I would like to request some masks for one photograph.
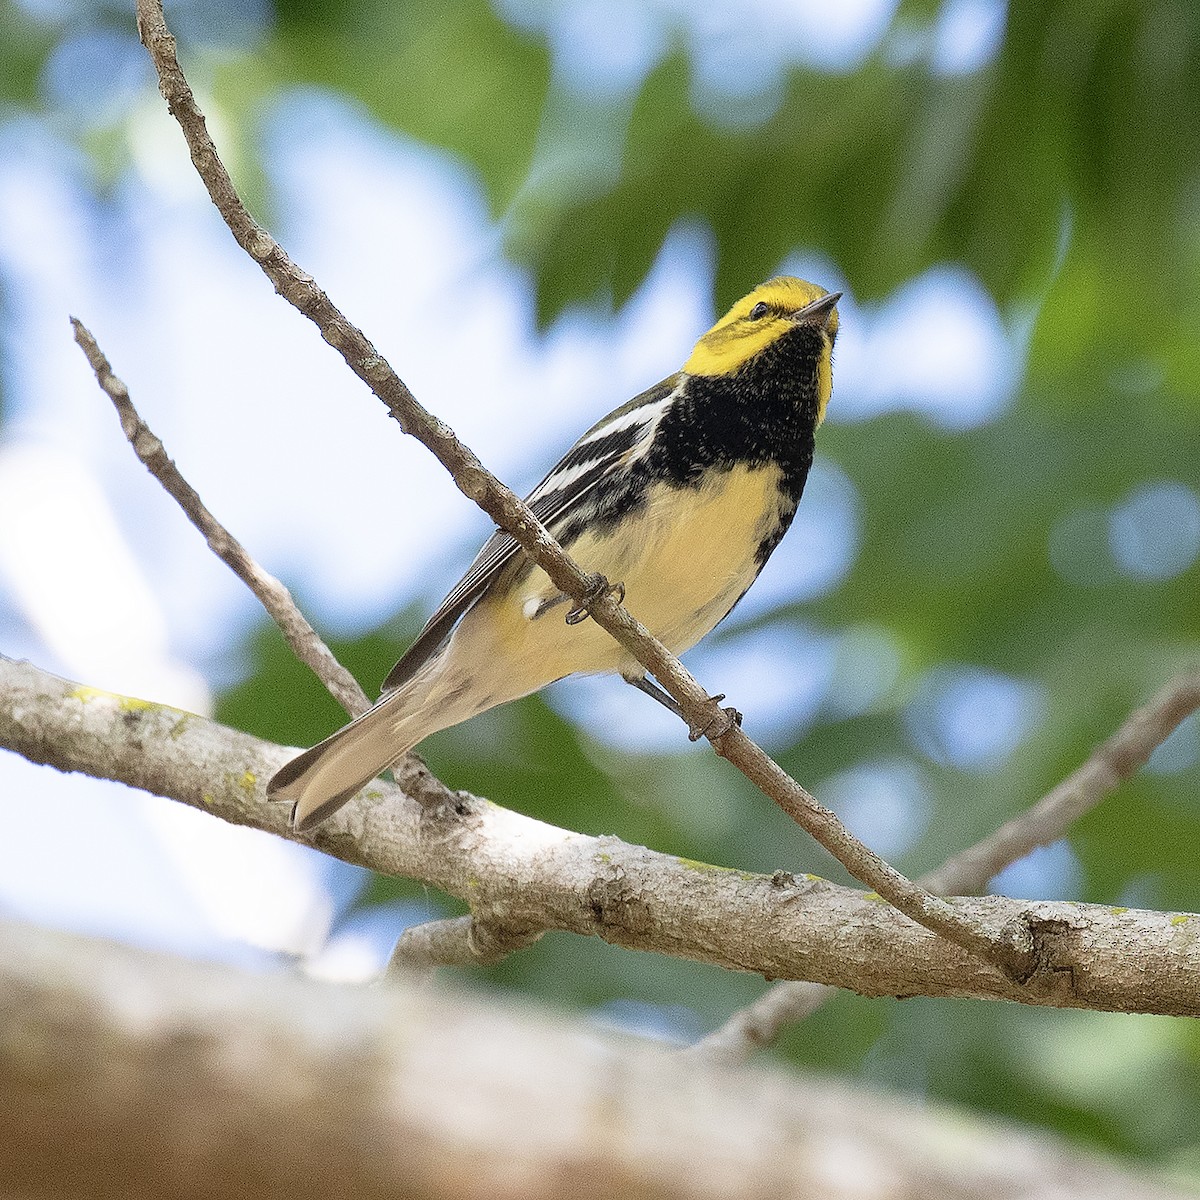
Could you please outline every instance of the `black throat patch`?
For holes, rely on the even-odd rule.
[[[663,418],[646,465],[652,475],[669,477],[680,486],[696,486],[706,469],[778,465],[783,473],[782,487],[793,504],[798,503],[812,460],[818,413],[818,363],[825,344],[818,330],[799,325],[748,362],[737,372],[726,376],[689,378],[685,393]]]

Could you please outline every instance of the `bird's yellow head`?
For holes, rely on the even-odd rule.
[[[823,419],[832,384],[831,358],[838,327],[836,305],[841,293],[829,293],[819,286],[794,277],[778,276],[760,285],[736,303],[696,344],[683,369],[689,374],[704,376],[730,375],[797,326],[805,325],[818,332],[817,363],[819,419]]]

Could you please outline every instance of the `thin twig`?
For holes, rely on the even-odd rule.
[[[1101,802],[1145,764],[1155,749],[1188,717],[1200,708],[1200,670],[1181,673],[1165,685],[1146,705],[1134,711],[1111,737],[1101,744],[1079,768],[1029,808],[974,845],[950,858],[919,881],[934,893],[963,895],[980,894],[1000,871],[1038,847],[1059,839],[1070,825]],[[731,1015],[721,1026],[688,1048],[687,1052],[739,1059],[772,1044],[786,1027],[808,1017],[836,992],[826,985],[799,981],[785,981],[775,984],[751,1004]]]
[[[1178,674],[1145,705],[1134,711],[1111,737],[1097,747],[1084,763],[1030,808],[1011,819],[989,836],[946,861],[921,879],[925,886],[937,894],[979,894],[1000,871],[1037,848],[1057,840],[1069,826],[1102,801],[1144,765],[1156,748],[1189,716],[1200,708],[1200,670]]]
[[[124,432],[134,452],[204,537],[211,550],[246,584],[278,626],[293,653],[311,669],[351,717],[369,709],[371,703],[355,678],[336,658],[299,609],[287,587],[265,570],[213,515],[167,453],[165,447],[138,412],[123,381],[112,372],[111,364],[84,323],[72,317],[75,339],[89,361],[100,386],[115,406]],[[451,965],[491,965],[538,940],[542,931],[514,933],[503,927],[468,917],[427,923],[407,929],[398,942],[389,961],[389,971],[402,966],[418,970]]]
[[[427,921],[406,929],[399,939],[387,965],[386,975],[450,966],[484,966],[496,964],[514,952],[527,948],[541,938],[546,929],[516,931],[497,923],[485,921],[473,916]]]
[[[755,1001],[732,1014],[718,1028],[680,1051],[684,1055],[733,1062],[745,1061],[754,1051],[770,1047],[786,1028],[807,1018],[835,996],[839,989],[826,984],[803,981],[779,981],[772,985]]]
[[[571,560],[513,491],[498,482],[443,422],[426,411],[362,332],[344,317],[308,274],[299,269],[267,231],[253,219],[241,201],[207,131],[206,124],[178,62],[174,40],[165,23],[160,0],[137,0],[139,34],[154,63],[162,92],[185,137],[195,167],[235,239],[260,266],[282,296],[317,325],[323,336],[386,406],[404,431],[418,438],[448,470],[458,487],[513,537],[559,589],[574,600],[656,677],[679,705],[691,727],[705,731],[713,746],[838,858],[853,875],[914,920],[1020,979],[1031,970],[1030,950],[1018,932],[992,940],[951,905],[909,881],[849,834],[837,819],[751,741],[665,647],[625,610],[611,591],[596,587],[599,581]]]
[[[71,318],[76,340],[86,356],[103,391],[109,396],[120,418],[123,431],[137,456],[202,534],[211,550],[248,586],[278,626],[293,653],[310,668],[349,714],[355,716],[370,707],[370,701],[351,673],[341,665],[298,608],[286,586],[264,569],[209,511],[194,488],[185,479],[167,453],[165,447],[137,412],[125,384],[112,371],[111,366],[90,331],[76,318]]]

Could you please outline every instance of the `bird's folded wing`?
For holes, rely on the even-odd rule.
[[[526,498],[532,512],[554,534],[580,504],[610,473],[625,466],[642,448],[682,379],[677,374],[647,390],[588,430]],[[382,692],[392,691],[406,683],[442,646],[459,620],[483,595],[509,563],[522,551],[518,543],[508,533],[496,530],[383,683]]]

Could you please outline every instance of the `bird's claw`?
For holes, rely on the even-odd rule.
[[[565,620],[568,625],[577,625],[589,616],[591,607],[609,593],[615,594],[618,604],[624,601],[625,587],[623,583],[610,584],[605,576],[599,573],[590,575],[589,586],[580,603],[566,614]]]
[[[726,697],[723,693],[709,698],[709,703],[714,714],[704,727],[693,726],[689,727],[689,740],[694,742],[704,738],[716,740],[722,737],[735,727],[741,727],[744,715],[737,709],[730,707],[720,708],[720,701]]]

